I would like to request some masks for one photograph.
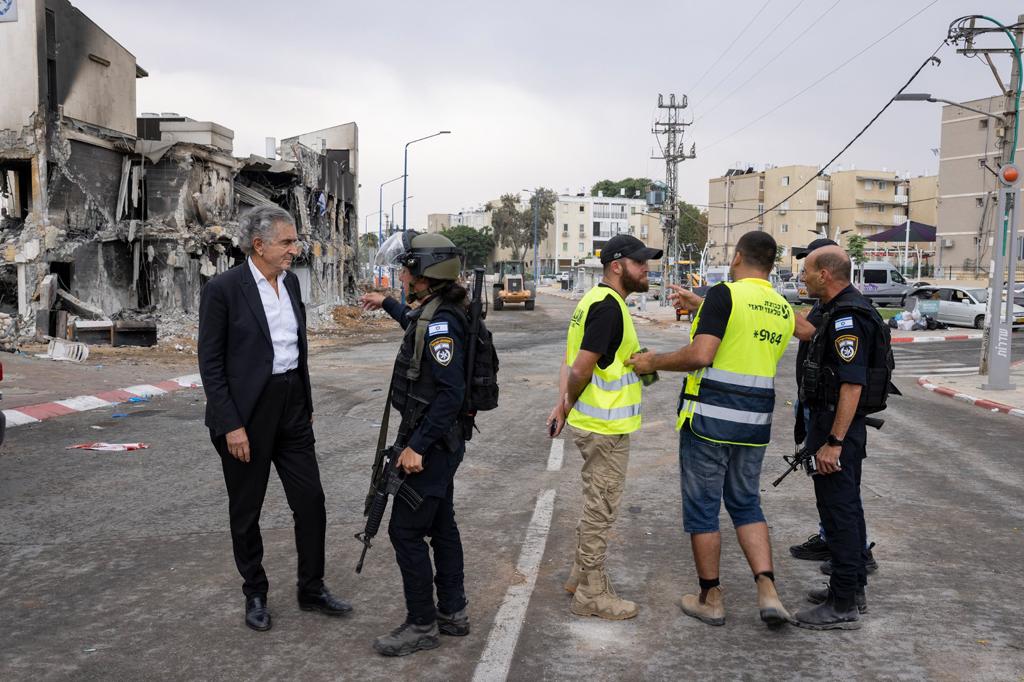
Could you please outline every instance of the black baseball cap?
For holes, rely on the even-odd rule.
[[[632,235],[624,234],[617,234],[608,241],[602,249],[600,259],[602,264],[606,264],[623,257],[627,257],[632,260],[640,262],[648,260],[656,260],[662,258],[663,251],[647,247],[642,241]]]
[[[833,245],[838,246],[837,242],[833,240],[825,238],[818,238],[820,239],[813,240],[806,248],[803,252],[795,256],[796,259],[803,259],[813,251],[821,247]]]

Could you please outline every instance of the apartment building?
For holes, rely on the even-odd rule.
[[[937,266],[955,273],[966,271],[971,274],[987,272],[993,252],[994,230],[998,222],[998,181],[994,172],[998,168],[1006,138],[1012,131],[1004,129],[995,119],[950,105],[943,107],[941,121],[937,222]],[[963,103],[968,106],[1002,116],[1006,98],[997,96]],[[1018,242],[1018,257],[1024,256],[1024,246]],[[1018,146],[1018,153],[1024,150]]]
[[[743,233],[755,229],[764,230],[763,216],[759,217],[764,207],[764,173],[748,169],[729,169],[723,176],[709,180],[708,221],[708,240],[707,265],[727,265],[731,260],[736,241]]]
[[[870,236],[906,223],[908,202],[907,185],[899,179],[894,171],[854,170],[834,171],[830,176],[830,235],[856,234]]]
[[[815,178],[818,172],[817,166],[799,165],[767,168],[764,172],[764,205],[768,207],[779,205],[763,217],[763,230],[771,234],[782,249],[782,263],[790,266],[794,247],[803,247],[829,225],[829,178]],[[795,195],[789,197],[798,187],[802,187]],[[736,238],[740,235],[747,230],[739,230]]]

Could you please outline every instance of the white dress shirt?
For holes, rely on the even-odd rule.
[[[299,354],[298,341],[298,325],[287,288],[284,284],[286,273],[282,272],[277,279],[277,293],[266,278],[254,264],[251,259],[247,259],[248,265],[255,279],[269,327],[274,353],[272,374],[281,374],[298,367]]]

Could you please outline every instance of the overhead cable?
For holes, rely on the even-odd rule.
[[[703,80],[714,68],[729,51],[742,35],[747,31],[754,22],[773,0],[766,0],[758,12],[753,16],[739,33],[727,47],[720,53],[718,57],[699,78],[695,84],[690,88],[691,92],[696,89]]]

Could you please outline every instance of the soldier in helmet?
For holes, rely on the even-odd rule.
[[[462,252],[449,239],[437,234],[418,234],[412,230],[393,235],[381,245],[377,258],[378,265],[400,267],[399,278],[409,302],[419,304],[413,309],[375,291],[362,295],[361,302],[366,311],[382,308],[404,328],[405,334],[392,375],[389,401],[402,417],[399,433],[409,436],[396,464],[406,475],[406,482],[424,498],[416,511],[397,498],[392,507],[389,532],[403,580],[407,617],[397,629],[374,640],[374,650],[385,656],[400,656],[440,646],[439,634],[462,636],[470,633],[464,584],[463,550],[453,508],[454,476],[466,450],[460,416],[465,394],[465,355],[467,348],[467,291],[456,283],[460,273]],[[433,565],[425,538],[431,537]],[[434,585],[438,588],[435,607]]]

